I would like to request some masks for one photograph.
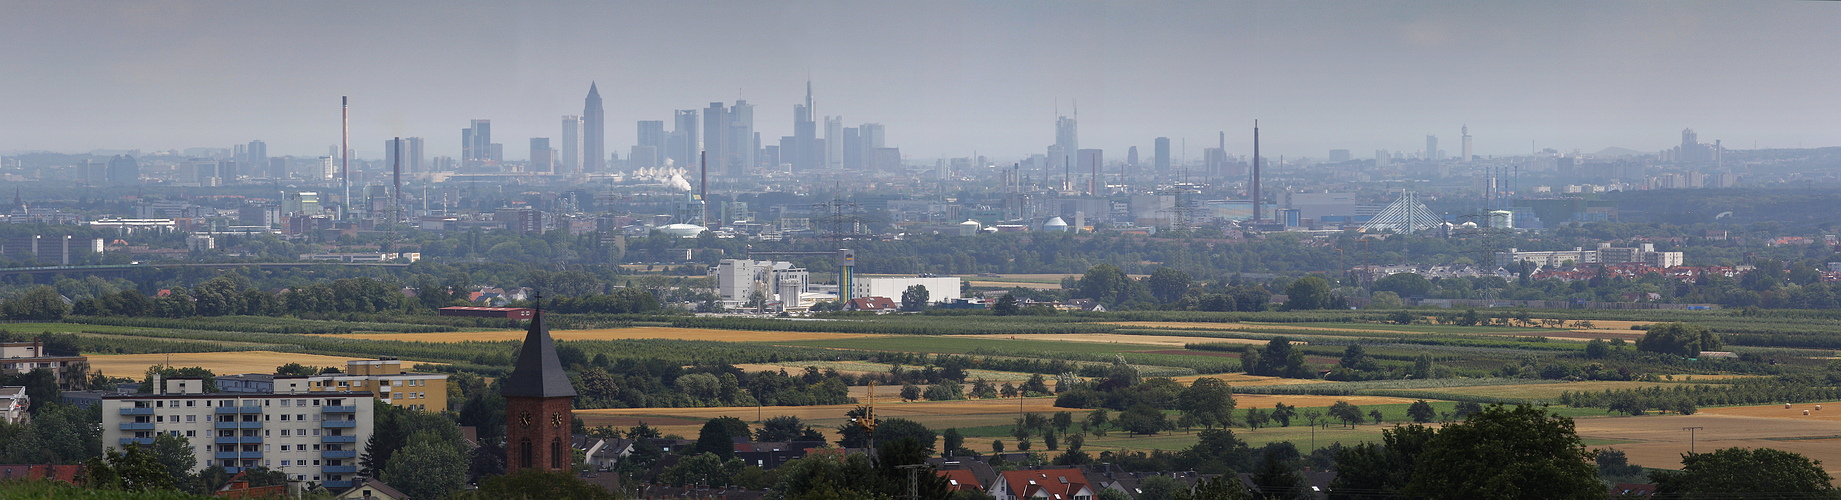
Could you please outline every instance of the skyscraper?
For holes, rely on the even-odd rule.
[[[548,173],[554,171],[554,157],[549,138],[531,138],[529,144],[529,172]]]
[[[702,150],[698,127],[699,119],[698,110],[676,110],[675,115],[675,128],[668,140],[669,144],[667,157],[679,168],[688,168],[696,171],[699,154]]]
[[[1169,171],[1171,167],[1170,154],[1170,139],[1167,137],[1157,137],[1154,142],[1154,168],[1159,172],[1165,172]]]
[[[864,150],[861,138],[860,129],[856,127],[845,127],[843,131],[843,168],[848,171],[854,172],[862,170],[864,161],[863,154]]]
[[[752,111],[754,106],[743,100],[737,100],[727,114],[724,148],[723,170],[728,177],[735,178],[744,175],[747,169],[755,165],[757,148]]]
[[[794,132],[791,152],[783,147],[781,153],[784,161],[792,164],[794,171],[807,171],[819,168],[822,163],[821,156],[823,152],[818,149],[817,138],[817,131],[815,119],[816,113],[811,81],[808,81],[805,102],[794,106]]]
[[[1424,159],[1430,161],[1434,161],[1438,159],[1438,148],[1436,135],[1428,135],[1426,138],[1426,146],[1424,154]]]
[[[827,116],[825,120],[824,147],[824,168],[834,170],[841,169],[843,157],[842,153],[843,147],[842,120],[841,116]]]
[[[404,172],[419,173],[424,172],[424,139],[420,137],[410,137],[404,138],[405,144]]]
[[[709,170],[723,175],[727,174],[727,165],[730,136],[728,132],[731,122],[730,111],[722,102],[712,102],[703,110],[703,150],[709,163]]]
[[[245,149],[245,164],[250,165],[249,171],[252,176],[261,176],[260,172],[269,165],[268,155],[266,149],[266,143],[261,140],[250,141]]]
[[[664,129],[664,122],[660,120],[637,121],[637,135],[633,153],[629,155],[629,163],[632,168],[652,168],[662,166],[662,157],[666,151],[667,135]]]
[[[561,173],[572,174],[580,172],[582,163],[579,146],[582,120],[579,115],[564,115],[562,119],[561,155],[558,162]]]
[[[1056,140],[1055,144],[1060,152],[1060,157],[1051,157],[1051,162],[1065,166],[1074,163],[1078,150],[1078,133],[1076,119],[1063,116],[1058,118],[1056,129]]]
[[[107,167],[107,181],[113,185],[135,185],[140,183],[138,164],[134,158],[126,155],[115,155],[110,160]]]
[[[1472,161],[1473,152],[1472,149],[1472,139],[1468,131],[1467,125],[1461,126],[1461,137],[1462,145],[1461,160],[1467,163]]]
[[[593,82],[586,98],[582,118],[582,171],[588,173],[603,173],[608,158],[605,148],[605,127],[602,100]]]
[[[476,119],[471,122],[472,126],[463,130],[463,161],[465,166],[475,166],[483,164],[493,159],[490,120],[486,119]]]

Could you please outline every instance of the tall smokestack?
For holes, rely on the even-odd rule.
[[[342,201],[344,209],[341,218],[349,218],[351,201],[349,159],[350,154],[349,141],[349,96],[342,96],[342,140],[340,153],[342,164],[342,182],[344,194]]]
[[[1252,221],[1256,226],[1261,219],[1260,167],[1259,138],[1259,128],[1255,119],[1253,133],[1254,131],[1253,158],[1251,176],[1251,193],[1253,214]],[[1223,134],[1223,146],[1224,144],[1224,132]]]

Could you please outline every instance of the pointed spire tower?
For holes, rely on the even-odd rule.
[[[568,471],[572,466],[572,452],[569,446],[573,421],[572,400],[577,394],[564,370],[544,321],[540,297],[533,298],[537,305],[512,373],[503,383],[501,391],[507,400],[507,472],[525,469]]]

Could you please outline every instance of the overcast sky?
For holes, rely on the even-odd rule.
[[[361,157],[379,157],[388,136],[426,136],[430,155],[458,156],[459,131],[470,119],[489,118],[508,158],[525,158],[529,137],[560,137],[559,116],[579,113],[590,80],[605,97],[609,150],[625,155],[640,120],[671,120],[671,111],[742,98],[756,105],[756,128],[768,144],[791,132],[791,110],[812,78],[821,115],[842,115],[846,124],[883,123],[890,143],[913,160],[980,153],[1004,160],[1042,151],[1053,142],[1056,111],[1071,115],[1078,100],[1082,147],[1102,147],[1111,159],[1135,144],[1147,157],[1153,137],[1169,136],[1193,158],[1226,129],[1230,153],[1249,153],[1251,121],[1259,118],[1267,155],[1324,157],[1329,149],[1418,151],[1429,133],[1456,155],[1460,125],[1469,124],[1478,154],[1521,154],[1533,146],[1592,152],[1612,145],[1651,152],[1672,146],[1688,126],[1733,148],[1841,146],[1841,2],[1554,2],[1075,2],[862,1],[858,2],[478,2],[0,1],[0,151],[220,147],[262,138],[273,155],[322,155],[339,140],[339,95],[352,96],[352,142]]]

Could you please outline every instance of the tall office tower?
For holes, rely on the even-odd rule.
[[[1390,162],[1391,156],[1388,151],[1381,149],[1377,149],[1375,155],[1375,166],[1380,167],[1386,167]]]
[[[1438,158],[1437,140],[1436,136],[1428,135],[1426,138],[1426,146],[1424,155],[1424,159],[1430,161],[1436,161]]]
[[[637,122],[637,135],[635,144],[641,146],[651,146],[661,153],[665,151],[668,135],[664,128],[664,122],[660,120],[644,120]],[[659,165],[637,165],[641,167],[654,167]]]
[[[251,175],[256,176],[265,167],[269,165],[269,160],[266,148],[266,143],[261,140],[253,140],[246,145],[245,152],[245,164],[249,165]]]
[[[582,171],[586,173],[604,173],[608,157],[605,148],[605,125],[602,100],[594,83],[591,83],[591,87],[586,98],[582,118],[583,122],[582,157]]]
[[[405,146],[404,171],[412,173],[420,173],[424,171],[424,142],[423,138],[417,137],[404,138]]]
[[[1062,156],[1058,158],[1051,158],[1052,163],[1064,165],[1071,164],[1076,161],[1075,157],[1078,151],[1078,135],[1076,118],[1059,117],[1056,126],[1056,144]]]
[[[561,173],[572,174],[581,172],[581,156],[579,146],[580,142],[582,118],[577,115],[564,115],[562,121],[561,154],[558,163]]]
[[[1087,189],[1088,195],[1099,195],[1103,193],[1106,185],[1100,174],[1100,169],[1103,162],[1103,149],[1082,149],[1077,151],[1079,171],[1089,175]]]
[[[667,156],[677,168],[696,169],[702,148],[698,127],[699,119],[698,109],[676,110],[675,115],[675,129],[667,140],[671,142]]]
[[[283,157],[271,157],[268,163],[268,174],[271,179],[284,179],[288,177],[287,166],[287,158]]]
[[[528,171],[535,172],[549,173],[554,171],[555,165],[554,151],[550,146],[550,138],[531,138],[529,145],[529,166]]]
[[[1170,139],[1167,137],[1159,137],[1154,140],[1153,165],[1154,169],[1159,172],[1165,172],[1169,171],[1171,167],[1170,152]]]
[[[1351,151],[1347,149],[1330,149],[1328,155],[1328,161],[1334,163],[1346,162],[1352,159]]]
[[[833,170],[841,169],[843,144],[842,131],[842,116],[827,116],[825,119],[823,159],[823,164],[825,168]]]
[[[703,152],[708,162],[709,171],[725,175],[728,155],[727,151],[730,139],[728,131],[731,122],[730,111],[722,102],[712,102],[703,111]]]
[[[817,141],[816,114],[811,82],[808,81],[805,102],[794,106],[794,123],[793,148],[789,151],[783,147],[781,153],[785,161],[791,163],[794,171],[804,171],[818,169],[822,164],[822,152],[818,147]]]
[[[1121,174],[1124,179],[1128,179],[1140,170],[1138,165],[1139,159],[1138,146],[1129,146],[1127,153],[1127,157],[1125,165],[1121,170]]]
[[[737,100],[726,115],[726,135],[724,143],[723,172],[732,179],[743,176],[748,168],[754,165],[758,148],[754,130],[753,106],[744,100]]]
[[[660,151],[654,146],[635,145],[631,147],[628,159],[628,165],[630,169],[651,168],[658,166],[661,162],[660,157]]]
[[[462,131],[463,154],[462,160],[464,166],[477,166],[492,160],[492,146],[490,130],[490,120],[484,119],[476,119],[471,122],[472,126]]]
[[[247,155],[247,144],[234,144],[232,150],[233,148],[231,159],[235,161],[247,163],[248,160]]]
[[[140,174],[137,161],[132,157],[125,155],[115,155],[109,160],[106,177],[110,185],[134,185],[140,183]]]
[[[847,171],[856,172],[861,170],[863,165],[863,154],[864,150],[859,127],[845,127],[843,131],[843,168]]]
[[[775,164],[770,167],[777,172],[789,172],[796,168],[799,145],[796,137],[790,136],[782,136],[779,141],[779,146],[776,152]]]
[[[1467,163],[1472,161],[1473,152],[1472,147],[1472,139],[1468,131],[1467,124],[1461,127],[1462,152],[1461,157],[1462,161]]]
[[[866,151],[886,147],[885,127],[881,124],[877,123],[866,123],[859,126],[860,136],[863,142],[863,146]],[[869,153],[865,153],[866,158]]]

